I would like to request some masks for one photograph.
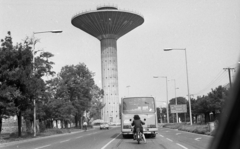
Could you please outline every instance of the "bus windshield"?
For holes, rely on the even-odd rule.
[[[154,99],[151,97],[138,97],[134,98],[124,98],[122,102],[123,106],[123,113],[127,114],[127,113],[131,114],[132,112],[132,114],[137,113],[153,113],[155,112],[155,108]]]

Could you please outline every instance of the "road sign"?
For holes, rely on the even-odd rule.
[[[187,105],[185,104],[180,104],[178,105],[170,105],[170,110],[171,108],[170,112],[173,113],[187,113]]]

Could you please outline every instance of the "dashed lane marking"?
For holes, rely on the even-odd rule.
[[[176,143],[177,145],[185,149],[189,149],[188,148],[178,143]]]
[[[176,133],[176,135],[182,134],[180,133]]]
[[[60,143],[66,142],[70,140],[70,139],[62,141]]]
[[[47,145],[35,148],[33,149],[39,149],[47,147],[51,145],[50,143],[49,145]]]
[[[164,137],[163,135],[159,135],[159,136]]]
[[[81,138],[83,136],[78,136],[80,137],[75,137],[77,138]]]
[[[201,138],[195,138],[196,141],[200,141]]]
[[[168,140],[172,142],[174,141],[168,138],[165,138]]]
[[[104,149],[113,141],[120,135],[122,135],[120,134],[122,133],[118,134],[115,138],[110,141],[105,145],[100,149]]]

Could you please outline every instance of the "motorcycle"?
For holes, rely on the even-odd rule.
[[[144,140],[143,139],[142,133],[140,132],[140,128],[137,128],[136,131],[137,132],[133,135],[135,135],[135,139],[137,140],[138,144],[140,144],[140,141]]]

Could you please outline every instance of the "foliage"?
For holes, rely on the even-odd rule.
[[[96,95],[93,95],[92,90],[94,86],[93,73],[89,71],[85,64],[79,63],[78,65],[64,66],[61,70],[57,77],[47,81],[46,91],[47,93],[45,98],[47,103],[44,108],[46,115],[45,120],[47,119],[60,120],[70,122],[75,117],[77,122],[81,120],[80,117],[82,117],[84,112],[89,110],[91,106],[91,99],[95,96],[98,98]]]
[[[33,98],[41,100],[41,97],[44,93],[44,88],[45,84],[41,77],[46,74],[54,74],[51,70],[51,65],[54,63],[47,61],[53,54],[46,52],[42,52],[39,56],[35,56],[36,60],[34,64],[32,63],[33,59],[33,54],[38,53],[32,49],[31,45],[37,43],[30,38],[26,38],[23,43],[16,44],[16,46],[13,45],[12,40],[11,34],[12,33],[8,32],[8,36],[6,36],[5,40],[1,40],[2,44],[0,50],[0,85],[1,83],[0,91],[1,95],[0,96],[1,100],[0,109],[0,119],[4,116],[15,115],[15,113],[18,117],[19,136],[21,136],[21,121],[22,113],[25,112],[24,115],[29,118],[30,110],[32,107],[32,100]]]
[[[105,105],[102,100],[103,99],[104,91],[98,87],[99,86],[94,85],[91,91],[92,97],[93,97],[91,103],[90,114],[90,118],[97,119],[101,119],[101,111],[102,109]]]

